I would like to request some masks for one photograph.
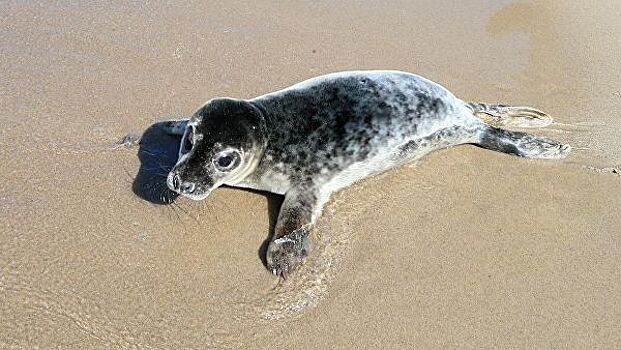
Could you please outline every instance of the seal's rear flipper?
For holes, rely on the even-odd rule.
[[[529,158],[554,159],[560,159],[565,158],[572,148],[568,145],[549,139],[522,132],[515,132],[502,129],[483,124],[480,133],[479,141],[475,143],[488,149]]]
[[[547,114],[539,110],[529,107],[479,103],[466,103],[466,105],[476,117],[491,125],[498,126],[508,126],[526,128],[536,128],[545,127],[549,125],[553,122],[553,118]]]

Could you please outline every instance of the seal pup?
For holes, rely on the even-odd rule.
[[[167,132],[182,136],[178,161],[167,177],[167,185],[171,190],[195,200],[203,199],[222,184],[282,194],[284,199],[266,257],[269,270],[284,278],[302,262],[309,250],[309,232],[331,194],[359,180],[414,160],[434,150],[462,144],[475,144],[487,149],[530,158],[552,159],[565,157],[571,148],[556,141],[522,132],[503,130],[483,121],[509,124],[516,119],[526,125],[542,126],[551,123],[551,118],[544,113],[531,108],[464,102],[438,84],[417,75],[396,71],[354,71],[330,74],[310,79],[287,88],[248,100],[229,98],[215,98],[205,103],[189,119],[166,122]]]

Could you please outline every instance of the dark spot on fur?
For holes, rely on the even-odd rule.
[[[372,140],[399,135],[415,134],[420,118],[432,118],[444,108],[443,103],[439,98],[430,98],[417,81],[403,87],[404,82],[396,79],[409,79],[396,74],[390,79],[378,79],[365,76],[345,76],[326,80],[305,88],[289,90],[274,98],[261,100],[256,102],[267,115],[269,134],[267,154],[271,155],[274,163],[303,163],[287,169],[291,172],[285,174],[299,179],[327,168],[331,171],[337,171],[366,158],[375,151]]]

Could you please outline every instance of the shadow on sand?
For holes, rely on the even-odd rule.
[[[159,122],[152,125],[146,129],[140,139],[139,144],[138,156],[140,163],[140,167],[132,185],[132,189],[135,194],[141,198],[151,203],[164,205],[173,203],[178,196],[178,194],[168,189],[166,182],[166,178],[169,172],[176,163],[178,157],[178,153],[181,137],[167,134],[163,129],[164,122]]]
[[[177,198],[178,194],[168,189],[166,182],[167,175],[177,161],[181,137],[167,134],[163,128],[164,122],[157,122],[146,129],[142,135],[139,142],[138,156],[140,163],[140,167],[132,185],[133,192],[140,198],[157,205],[169,205],[174,203]],[[264,265],[266,265],[265,255],[272,236],[280,208],[283,200],[282,196],[270,193],[251,190],[241,189],[249,192],[265,196],[268,204],[269,222],[269,229],[268,236],[258,249],[258,254]]]

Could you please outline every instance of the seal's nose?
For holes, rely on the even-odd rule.
[[[196,187],[195,183],[188,182],[184,182],[180,179],[179,175],[175,172],[171,172],[167,178],[167,185],[169,189],[180,194],[190,194],[194,192]]]
[[[180,179],[178,175],[176,173],[170,172],[167,178],[167,186],[168,186],[170,190],[177,192],[178,192],[180,183]]]

